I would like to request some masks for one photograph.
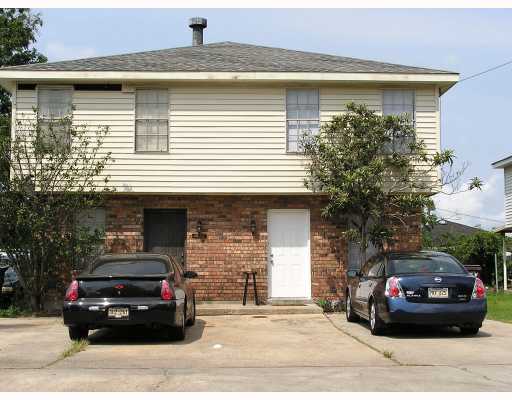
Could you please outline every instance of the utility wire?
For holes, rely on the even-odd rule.
[[[499,65],[483,71],[478,73],[462,79],[458,82],[459,84],[464,81],[480,76],[487,73],[495,70],[501,68],[510,64],[512,64],[512,60],[509,61]]]
[[[503,224],[505,222],[501,220],[499,220],[472,215],[458,212],[458,211],[437,208],[433,211],[437,210],[445,212],[448,212],[456,215],[460,215],[489,221],[496,222]]]

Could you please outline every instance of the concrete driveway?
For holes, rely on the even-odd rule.
[[[489,391],[512,390],[512,326],[488,321],[477,338],[464,338],[454,332],[428,332],[398,333],[388,338],[373,338],[363,324],[347,324],[341,315],[271,315],[266,316],[223,316],[201,317],[189,331],[185,342],[166,342],[152,331],[144,330],[117,331],[107,330],[96,331],[90,337],[90,344],[84,351],[63,359],[60,355],[71,343],[67,337],[67,331],[59,319],[47,318],[0,319],[0,373],[3,381],[10,383],[3,390],[46,391],[129,391],[144,390],[177,391],[273,391],[296,390],[300,391],[417,390],[476,390]]]

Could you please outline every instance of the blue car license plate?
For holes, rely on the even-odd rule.
[[[449,292],[448,288],[428,288],[428,297],[431,298],[436,298],[441,299],[448,298],[449,296]]]

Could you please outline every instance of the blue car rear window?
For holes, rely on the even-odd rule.
[[[406,257],[398,257],[390,260],[388,268],[388,275],[403,274],[427,273],[440,274],[444,273],[455,274],[467,274],[466,270],[452,258],[447,256],[410,256]]]
[[[121,275],[156,275],[167,274],[168,270],[167,266],[163,261],[155,260],[130,260],[126,261],[119,261],[105,262],[94,267],[90,275],[106,275],[110,276]]]

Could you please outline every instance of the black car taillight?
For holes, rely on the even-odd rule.
[[[164,300],[169,300],[173,299],[173,293],[167,280],[162,280],[161,285],[161,298]]]
[[[79,285],[77,280],[73,280],[66,291],[65,298],[66,301],[76,301],[78,298],[78,291]]]

